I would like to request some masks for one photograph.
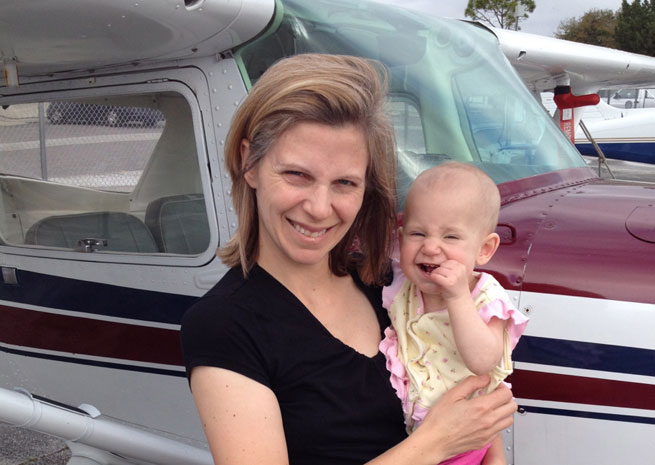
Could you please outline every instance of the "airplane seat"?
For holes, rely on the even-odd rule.
[[[146,253],[154,253],[158,252],[157,246],[150,232],[143,222],[133,215],[121,212],[92,212],[86,213],[47,217],[38,221],[30,227],[25,236],[25,244],[37,245],[75,249],[80,247],[78,243],[79,239],[105,239],[107,242],[106,246],[99,247],[95,250]]]
[[[160,251],[166,253],[192,255],[199,254],[205,251],[209,245],[210,233],[204,198],[203,194],[184,194],[159,198],[149,203],[146,209],[145,218],[145,223],[149,228]]]

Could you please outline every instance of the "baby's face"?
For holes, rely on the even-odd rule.
[[[474,198],[466,190],[452,189],[423,189],[419,187],[411,192],[407,200],[402,229],[400,233],[400,264],[405,276],[418,286],[423,293],[434,294],[442,292],[437,285],[428,278],[429,274],[447,260],[454,260],[464,265],[468,276],[472,277],[487,232],[483,227],[484,222],[480,220],[480,209]]]

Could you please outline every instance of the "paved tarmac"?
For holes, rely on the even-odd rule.
[[[45,435],[31,432],[20,429],[7,426],[0,426],[0,465],[66,465],[71,455],[69,450],[63,442],[55,438]]]
[[[648,164],[617,160],[607,159],[607,163],[609,170],[606,165],[601,165],[600,175],[602,178],[611,179],[610,170],[616,179],[623,180],[630,180],[655,183],[655,164]],[[589,166],[593,168],[598,174],[598,157],[583,156]]]

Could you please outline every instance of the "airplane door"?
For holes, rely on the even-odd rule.
[[[22,387],[38,395],[74,406],[84,403],[94,405],[102,414],[204,443],[204,435],[187,385],[179,341],[179,326],[183,312],[221,277],[226,268],[215,258],[215,250],[233,231],[236,220],[228,208],[230,187],[222,171],[222,145],[231,115],[246,91],[233,60],[198,62],[196,67],[107,76],[21,86],[20,94],[0,99],[0,265],[3,279],[0,290],[0,387]]]

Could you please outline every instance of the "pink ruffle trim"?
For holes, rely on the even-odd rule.
[[[506,329],[508,330],[510,336],[511,348],[513,351],[519,339],[525,330],[528,320],[524,315],[511,306],[505,300],[497,299],[483,306],[478,312],[481,318],[487,323],[494,317],[507,321]],[[477,290],[483,285],[483,281],[486,281],[490,275],[482,273],[480,279],[473,292],[475,296]]]
[[[385,336],[379,344],[379,348],[386,358],[386,367],[390,374],[390,382],[402,404],[403,412],[407,415],[410,410],[410,404],[408,400],[409,378],[404,366],[399,359],[397,355],[398,345],[397,334],[393,328],[389,327],[384,330]],[[417,424],[423,421],[429,409],[415,403],[411,416],[413,421]]]
[[[405,409],[407,403],[409,379],[403,364],[402,364],[397,355],[398,345],[398,341],[396,331],[391,327],[387,327],[384,332],[385,336],[379,344],[379,348],[386,358],[386,367],[390,374],[390,379],[392,386],[396,391],[398,398],[402,401],[403,409]]]

